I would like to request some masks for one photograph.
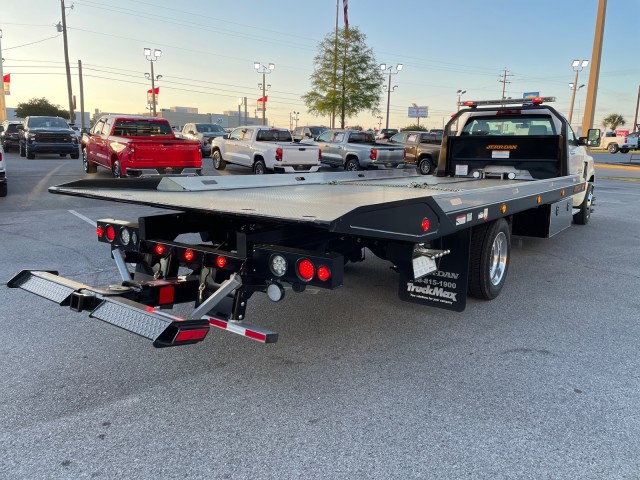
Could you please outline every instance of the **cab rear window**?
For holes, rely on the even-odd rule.
[[[508,117],[498,117],[494,116],[486,117],[473,117],[466,123],[461,132],[462,136],[467,135],[486,136],[495,135],[508,136],[512,135],[517,136],[536,136],[557,135],[553,122],[550,116],[541,115],[529,116],[520,115]]]
[[[172,136],[173,132],[168,122],[147,121],[141,120],[118,120],[115,125],[113,133],[116,136],[132,137],[139,136]]]

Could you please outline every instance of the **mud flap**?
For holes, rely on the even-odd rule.
[[[401,300],[459,312],[463,311],[466,306],[471,229],[466,229],[434,241],[431,247],[442,250],[450,250],[451,253],[441,258],[437,271],[416,280],[406,273],[404,269],[400,270],[399,291],[399,296]]]

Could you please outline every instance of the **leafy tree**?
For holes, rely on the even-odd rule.
[[[382,91],[383,76],[372,50],[365,43],[366,36],[354,26],[347,29],[339,29],[336,43],[335,31],[327,35],[319,45],[319,52],[314,58],[316,69],[310,78],[312,89],[302,97],[310,114],[326,116],[336,113],[340,116],[340,127],[344,128],[346,118],[368,109],[373,115],[377,115]]]
[[[603,119],[603,125],[605,129],[610,128],[610,130],[616,130],[619,125],[624,126],[626,122],[622,115],[613,113]]]
[[[59,116],[63,118],[69,119],[69,112],[65,110],[59,105],[54,105],[45,98],[33,98],[24,103],[18,103],[16,110],[16,116],[22,118],[35,115],[52,116]]]
[[[413,124],[402,128],[401,127],[401,131],[429,131],[424,126],[420,125]]]

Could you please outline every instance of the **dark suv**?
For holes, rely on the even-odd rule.
[[[35,158],[35,153],[56,153],[63,157],[70,153],[71,159],[78,159],[80,153],[79,149],[78,138],[75,132],[63,118],[50,116],[29,116],[25,118],[23,125],[23,130],[20,136],[19,148],[20,156],[30,159]]]
[[[303,140],[314,139],[323,132],[328,129],[323,126],[301,126],[295,128],[293,134],[293,138],[294,142],[299,142]]]
[[[382,129],[380,131],[376,137],[376,139],[384,140],[388,140],[389,139],[394,135],[398,133],[398,129]]]
[[[14,145],[16,149],[18,149],[19,139],[19,132],[22,128],[22,122],[14,121],[7,121],[2,122],[0,126],[0,142],[3,147],[5,152],[8,152]]]

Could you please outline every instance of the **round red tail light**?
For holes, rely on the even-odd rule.
[[[421,225],[423,230],[423,231],[427,232],[430,227],[430,222],[428,218],[424,218]]]
[[[98,226],[96,229],[96,233],[98,237],[102,237],[104,235],[104,231],[102,227]]]
[[[189,261],[193,260],[194,256],[194,252],[192,250],[188,249],[187,249],[184,254],[184,256],[185,260]]]
[[[158,255],[163,255],[165,251],[165,247],[162,245],[159,244],[155,246],[155,253]]]
[[[216,265],[220,268],[224,268],[227,262],[226,258],[222,256],[219,256],[216,260]]]
[[[305,281],[310,281],[314,277],[315,271],[315,267],[312,262],[306,259],[303,259],[298,262],[297,269],[298,274],[301,279]]]
[[[113,226],[109,225],[106,229],[106,235],[107,239],[109,242],[113,242],[116,236],[116,234],[115,230]]]
[[[317,276],[319,280],[323,281],[327,281],[330,277],[331,276],[331,272],[329,268],[325,266],[320,266],[317,271]]]

